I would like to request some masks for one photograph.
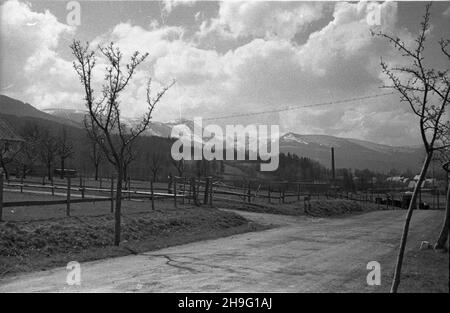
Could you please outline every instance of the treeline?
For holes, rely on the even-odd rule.
[[[0,165],[7,177],[12,175],[17,177],[30,175],[37,176],[46,176],[50,181],[55,174],[55,169],[75,169],[78,175],[88,176],[96,179],[100,177],[110,177],[114,171],[100,147],[88,135],[84,128],[79,128],[37,118],[29,117],[20,117],[1,114],[0,117],[10,125],[24,140],[19,149],[14,150],[14,145],[10,145],[7,149],[2,149],[0,155]],[[143,136],[137,138],[132,150],[127,157],[128,164],[125,176],[134,179],[162,181],[166,181],[169,175],[181,176],[186,175],[202,176],[211,175],[218,175],[224,171],[223,161],[174,161],[170,155],[173,139],[151,136]]]
[[[2,149],[0,155],[0,164],[6,176],[11,175],[19,177],[23,175],[45,176],[51,179],[55,174],[55,169],[75,169],[79,175],[92,177],[96,179],[100,177],[110,177],[113,173],[113,169],[100,148],[95,142],[89,138],[84,128],[79,128],[37,118],[27,117],[19,117],[1,114],[1,118],[9,123],[25,141],[16,153]],[[279,157],[279,168],[274,172],[259,172],[259,160],[255,161],[174,161],[170,154],[173,139],[151,136],[143,136],[137,139],[129,156],[125,176],[134,179],[162,181],[166,181],[169,175],[184,176],[216,176],[221,177],[225,171],[225,163],[241,170],[243,174],[249,178],[258,178],[283,181],[331,181],[332,177],[331,170],[314,160],[289,153],[281,153]],[[347,190],[365,189],[385,186],[387,176],[367,169],[363,170],[336,169],[336,175],[335,184]],[[394,170],[390,170],[390,174],[394,174]]]
[[[305,157],[300,157],[294,154],[288,153],[287,154],[281,153],[280,156],[279,168],[275,173],[277,179],[283,181],[312,181],[330,182],[346,191],[366,190],[372,188],[383,188],[388,186],[389,184],[386,179],[389,175],[384,174],[367,169],[354,169],[340,168],[336,169],[334,182],[332,182],[332,171],[316,161]],[[404,174],[412,174],[410,170]]]
[[[279,157],[279,166],[275,173],[275,174],[279,180],[294,181],[307,181],[328,180],[331,175],[331,171],[316,161],[305,157],[300,157],[295,154],[287,153],[288,154],[281,153]]]

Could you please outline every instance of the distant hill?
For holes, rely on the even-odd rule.
[[[4,95],[0,95],[0,113],[3,114],[16,116],[21,117],[30,117],[42,119],[64,124],[70,125],[71,126],[80,127],[81,125],[70,120],[66,118],[61,117],[52,115],[39,110],[29,104],[9,97]]]
[[[84,121],[84,118],[87,112],[79,110],[67,109],[61,109],[57,108],[59,109],[44,109],[43,111],[44,113],[58,118],[62,120],[69,121],[70,121],[78,125],[82,126]]]
[[[394,147],[357,139],[345,138],[323,135],[302,135],[294,133],[287,133],[280,138],[280,152],[297,154],[299,156],[307,157],[318,161],[326,167],[331,168],[331,147],[335,147],[336,168],[368,169],[386,173],[393,168],[403,171],[409,169],[413,171],[419,171],[423,155],[422,147]],[[37,109],[31,105],[0,94],[0,114],[11,115],[21,117],[31,117],[55,122],[81,128],[85,112],[80,110],[62,109],[49,109],[44,112]],[[172,128],[182,124],[193,130],[193,122],[189,120],[182,120],[173,122],[165,123],[154,121],[144,135],[166,138],[170,136]],[[132,126],[140,121],[136,119],[124,119],[125,124]]]
[[[301,135],[293,133],[287,133],[280,138],[280,152],[291,153],[317,160],[327,167],[331,167],[331,147],[335,148],[335,158],[336,168],[370,169],[382,172],[386,172],[393,168],[400,170],[405,170],[410,169],[414,171],[418,170],[421,164],[423,154],[422,149],[415,147],[394,147],[356,139],[342,138],[324,135]]]
[[[66,120],[68,120],[78,125],[83,126],[84,118],[88,111],[68,109],[53,108],[45,109],[44,112],[56,117]],[[174,124],[152,121],[150,126],[144,134],[148,136],[170,137],[171,131]],[[124,123],[129,126],[134,126],[141,121],[138,119],[134,119],[122,117]]]

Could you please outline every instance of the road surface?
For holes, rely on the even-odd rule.
[[[270,292],[356,292],[387,291],[389,282],[382,282],[382,286],[367,286],[366,277],[369,272],[366,268],[368,261],[379,261],[383,270],[392,271],[394,264],[404,219],[405,211],[380,211],[339,218],[319,218],[299,217],[243,212],[238,213],[258,222],[278,226],[265,231],[250,233],[212,240],[191,243],[136,255],[106,259],[81,264],[81,286],[68,286],[66,282],[67,270],[62,268],[10,277],[0,281],[0,292]],[[422,240],[432,241],[430,228],[439,227],[443,215],[443,211],[416,211],[413,217],[407,249],[418,249]]]

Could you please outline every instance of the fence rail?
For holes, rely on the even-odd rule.
[[[212,206],[214,201],[227,201],[261,206],[266,204],[287,203],[302,201],[307,205],[312,199],[346,199],[366,203],[370,202],[386,206],[386,208],[397,207],[401,208],[405,206],[403,199],[395,199],[394,195],[373,190],[356,193],[339,191],[327,183],[297,182],[284,182],[272,181],[268,182],[254,181],[239,182],[240,186],[230,184],[213,177],[187,177],[169,176],[168,183],[156,183],[152,181],[133,181],[128,179],[122,192],[122,199],[133,200],[149,200],[153,209],[155,208],[155,200],[166,199],[173,199],[175,207],[181,201],[182,205],[187,203],[197,205],[204,204]],[[46,184],[43,178],[42,182],[22,179],[18,180],[13,179],[5,181],[0,174],[0,222],[2,218],[3,207],[10,207],[66,204],[66,215],[70,217],[70,204],[103,201],[111,201],[111,212],[113,211],[116,192],[113,176],[107,180],[101,178],[98,187],[91,184],[86,185],[86,180],[80,177],[78,185],[72,184],[72,179],[68,177],[65,181],[60,179],[56,185],[53,180]],[[57,196],[64,196],[65,199],[19,201],[3,201],[3,190],[15,192]],[[437,201],[439,209],[439,196]]]

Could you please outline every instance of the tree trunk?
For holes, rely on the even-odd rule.
[[[26,165],[23,165],[22,170],[22,176],[25,180],[26,176],[26,167],[27,169]]]
[[[47,165],[47,175],[49,180],[51,180],[52,175],[51,174],[51,165],[49,162]]]
[[[157,180],[157,170],[153,170],[153,182],[156,182]]]
[[[64,174],[65,160],[62,156],[61,158],[61,169],[60,178],[63,179],[64,179]]]
[[[449,236],[449,225],[450,205],[450,185],[447,189],[446,206],[446,210],[445,217],[441,232],[437,241],[434,248],[437,249],[444,249]]]
[[[125,185],[125,189],[126,189],[130,188],[128,186],[128,175],[127,171],[128,171],[126,166],[124,166],[122,176],[123,181],[124,179]]]
[[[400,278],[403,260],[407,239],[409,228],[410,223],[413,211],[415,208],[418,194],[427,172],[430,163],[433,155],[432,151],[427,153],[427,154],[421,170],[419,178],[415,187],[413,193],[408,209],[405,220],[405,224],[403,229],[397,261],[395,269],[394,277],[393,282],[391,288],[391,293],[396,293],[398,289],[400,282]]]
[[[6,166],[2,160],[1,165],[1,166],[3,170],[5,176],[4,176],[7,181],[9,178],[9,174],[7,169]]]
[[[99,180],[98,179],[99,168],[99,164],[98,163],[94,165],[95,167],[95,181]]]
[[[116,189],[116,195],[115,216],[115,233],[114,244],[115,246],[119,246],[121,239],[121,208],[122,192],[123,170],[124,169],[119,166],[118,171]]]

